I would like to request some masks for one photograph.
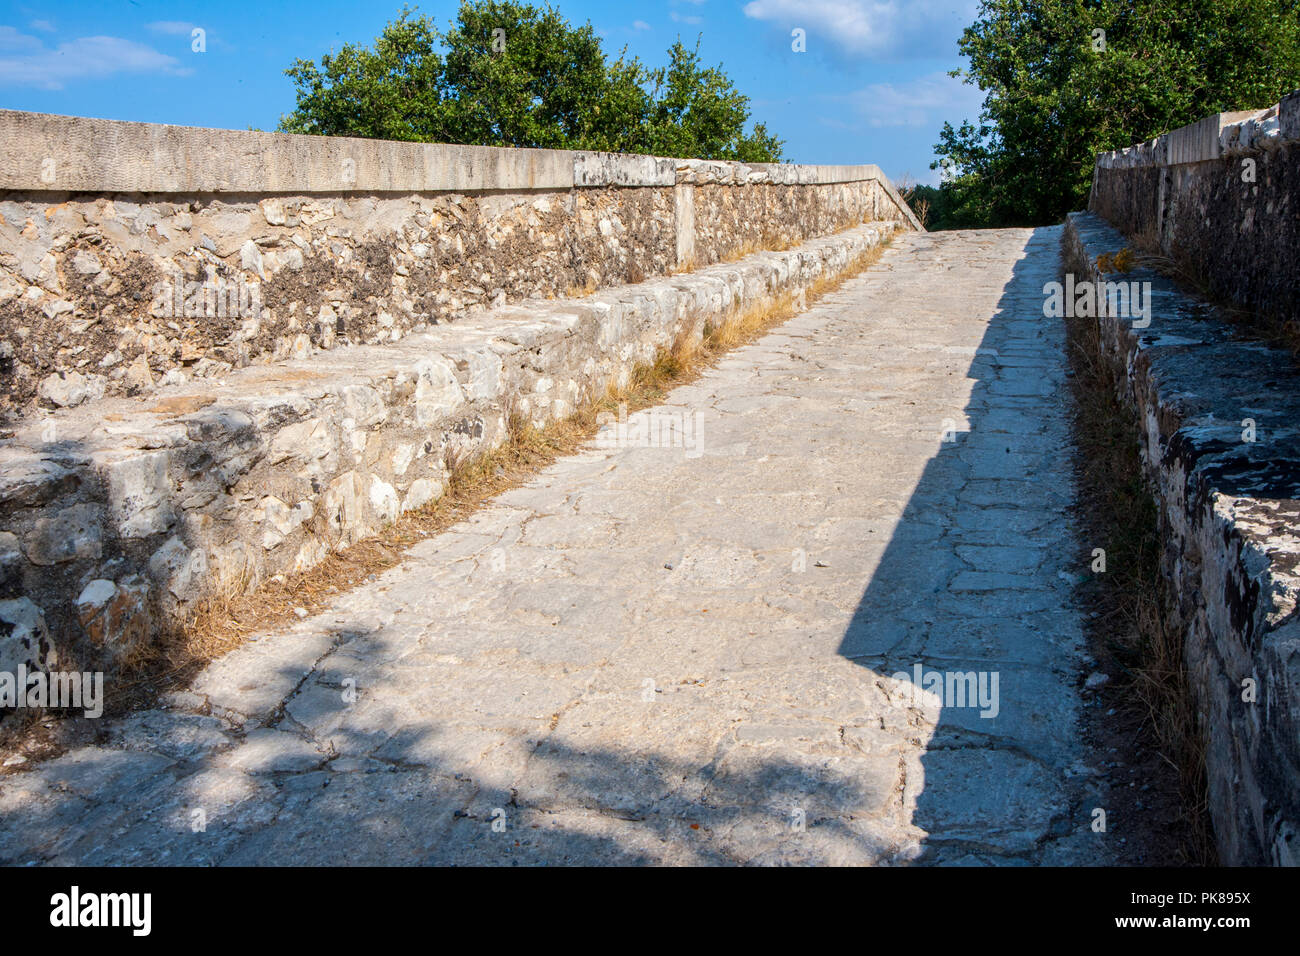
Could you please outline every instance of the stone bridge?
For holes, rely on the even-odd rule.
[[[41,760],[11,743],[0,778],[0,862],[104,864],[577,863],[1110,864],[1141,823],[1098,816],[1131,781],[1108,771],[1109,749],[1085,733],[1097,686],[1077,584],[1088,570],[1078,516],[1064,324],[1046,317],[1045,290],[1067,270],[1082,282],[1129,240],[1091,213],[1052,228],[926,234],[876,167],[779,167],[190,130],[0,111],[0,343],[8,405],[0,449],[0,672],[104,671],[110,685],[211,596],[282,582],[438,503],[456,466],[506,440],[512,419],[561,422],[651,361],[740,317],[795,302],[793,318],[732,351],[629,423],[672,423],[644,440],[615,429],[404,552],[394,567],[246,640],[144,710],[34,723],[58,754]],[[1121,368],[1162,520],[1206,727],[1216,836],[1227,861],[1294,861],[1296,680],[1290,641],[1292,472],[1247,465],[1284,461],[1297,375],[1282,351],[1239,336],[1157,273],[1134,271],[1153,287],[1150,327],[1104,314],[1101,360]],[[1249,448],[1218,433],[1252,411],[1262,422]],[[1214,346],[1214,384],[1189,387],[1204,344]],[[1241,675],[1261,683],[1259,711],[1233,700]],[[1099,173],[1093,208],[1133,184]],[[1277,163],[1287,142],[1250,145]]]

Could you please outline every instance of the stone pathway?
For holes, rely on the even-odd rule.
[[[596,449],[560,462],[452,531],[418,545],[402,565],[287,631],[264,636],[217,661],[169,707],[108,725],[100,743],[0,779],[0,861],[106,864],[583,863],[1103,863],[1109,858],[1091,823],[1093,775],[1079,733],[1082,631],[1069,599],[1077,554],[1067,516],[1071,493],[1062,327],[1042,318],[1042,285],[1057,273],[1059,229],[901,235],[878,266],[672,396],[658,416],[686,415],[703,453],[660,447]],[[931,676],[972,675],[971,700],[951,678],[939,694],[916,692]]]

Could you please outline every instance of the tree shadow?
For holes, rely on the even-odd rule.
[[[109,740],[48,762],[33,773],[0,778],[0,865],[687,865],[889,863],[901,850],[882,827],[852,818],[865,805],[885,805],[894,795],[892,785],[827,770],[815,760],[773,758],[729,739],[706,760],[694,760],[672,748],[630,739],[626,748],[547,733],[548,726],[499,713],[464,713],[462,722],[410,712],[410,699],[387,701],[376,695],[349,702],[341,675],[362,659],[373,666],[358,679],[365,688],[410,650],[401,638],[382,628],[337,631],[335,649],[353,660],[312,670],[287,704],[236,738],[214,717],[157,710],[138,714],[116,725]],[[302,670],[286,666],[266,679],[298,680]],[[260,742],[276,736],[276,756],[258,758]],[[423,682],[429,674],[418,664],[407,675]],[[806,818],[791,813],[800,804],[810,808]]]

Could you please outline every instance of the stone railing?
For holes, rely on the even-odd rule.
[[[1300,124],[1300,95],[1297,91],[1268,109],[1217,114],[1144,143],[1098,156],[1088,209],[1109,221],[1139,247],[1167,255],[1218,299],[1243,306],[1262,320],[1287,321],[1300,318]]]
[[[1230,865],[1300,865],[1300,623],[1296,617],[1300,584],[1300,369],[1290,353],[1243,336],[1218,312],[1186,294],[1164,275],[1142,268],[1125,273],[1101,272],[1097,261],[1121,251],[1129,240],[1094,214],[1071,215],[1064,234],[1063,260],[1077,287],[1140,286],[1147,306],[1136,322],[1107,307],[1100,317],[1100,360],[1114,371],[1121,399],[1137,427],[1145,477],[1155,499],[1164,548],[1160,562],[1169,602],[1163,624],[1182,638],[1184,659],[1204,742],[1209,804],[1221,861]]]
[[[105,395],[148,393],[161,384],[221,376],[235,368],[355,344],[380,344],[486,308],[610,287],[790,245],[875,219],[919,224],[876,166],[755,165],[543,150],[437,145],[189,128],[0,111],[0,366],[0,414],[67,406]]]
[[[512,412],[540,423],[562,417],[674,343],[841,272],[897,229],[918,225],[877,167],[755,166],[628,156],[411,144],[165,127],[0,111],[0,381],[8,391],[9,421],[0,421],[0,671],[48,666],[54,654],[92,670],[128,656],[213,591],[250,590],[271,575],[301,571],[440,497],[452,465],[501,441]]]
[[[1066,230],[1065,263],[1078,281],[1149,284],[1150,326],[1141,330],[1121,318],[1102,315],[1103,354],[1124,384],[1122,396],[1140,429],[1145,470],[1155,495],[1166,546],[1162,567],[1173,606],[1169,625],[1181,633],[1205,743],[1210,808],[1222,861],[1233,864],[1300,864],[1300,626],[1296,618],[1300,561],[1300,378],[1294,354],[1270,340],[1300,314],[1300,96],[1298,91],[1268,109],[1219,114],[1139,145],[1098,156],[1090,204],[1092,214],[1072,216]],[[1157,256],[1149,262],[1198,286],[1196,299],[1154,271],[1102,275],[1096,261],[1129,246]],[[1233,321],[1206,301],[1231,309]]]

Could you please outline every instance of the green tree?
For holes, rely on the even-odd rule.
[[[919,185],[907,190],[899,189],[901,195],[924,226],[930,231],[981,227],[987,219],[987,212],[975,202],[961,183],[950,181],[939,187]]]
[[[541,8],[508,0],[466,0],[447,33],[440,32],[430,19],[405,8],[370,47],[351,44],[316,61],[298,59],[286,72],[296,84],[297,104],[294,112],[282,118],[279,128],[288,132],[502,146],[619,151],[700,158],[778,162],[783,144],[760,123],[746,134],[750,104],[719,68],[703,69],[698,52],[678,42],[670,49],[668,66],[651,70],[624,52],[609,60],[590,24],[574,28],[552,6]]]
[[[296,85],[297,105],[293,113],[281,118],[279,129],[284,132],[413,141],[437,141],[448,134],[448,110],[439,32],[426,17],[413,17],[405,8],[397,20],[387,25],[372,49],[348,43],[337,53],[324,54],[319,65],[310,60],[297,59],[286,72]]]
[[[779,159],[782,143],[768,133],[764,124],[758,124],[748,136],[743,132],[749,113],[748,98],[739,92],[720,68],[702,69],[698,48],[688,49],[679,39],[669,50],[669,64],[644,73],[650,84],[648,114],[642,151],[665,156],[744,160],[750,162],[774,162]]]
[[[963,224],[1025,225],[1055,222],[1086,204],[1096,153],[1138,143],[1213,113],[1269,105],[1300,85],[1300,0],[982,0],[978,18],[964,33],[958,47],[971,63],[963,75],[986,93],[978,122],[945,123],[936,149],[951,174],[943,186],[950,218]]]
[[[442,79],[451,141],[487,145],[553,148],[618,149],[639,120],[642,108],[635,75],[621,59],[608,67],[600,41],[589,24],[574,29],[551,7],[541,11],[512,2],[463,3],[456,25],[443,37],[447,50]]]

